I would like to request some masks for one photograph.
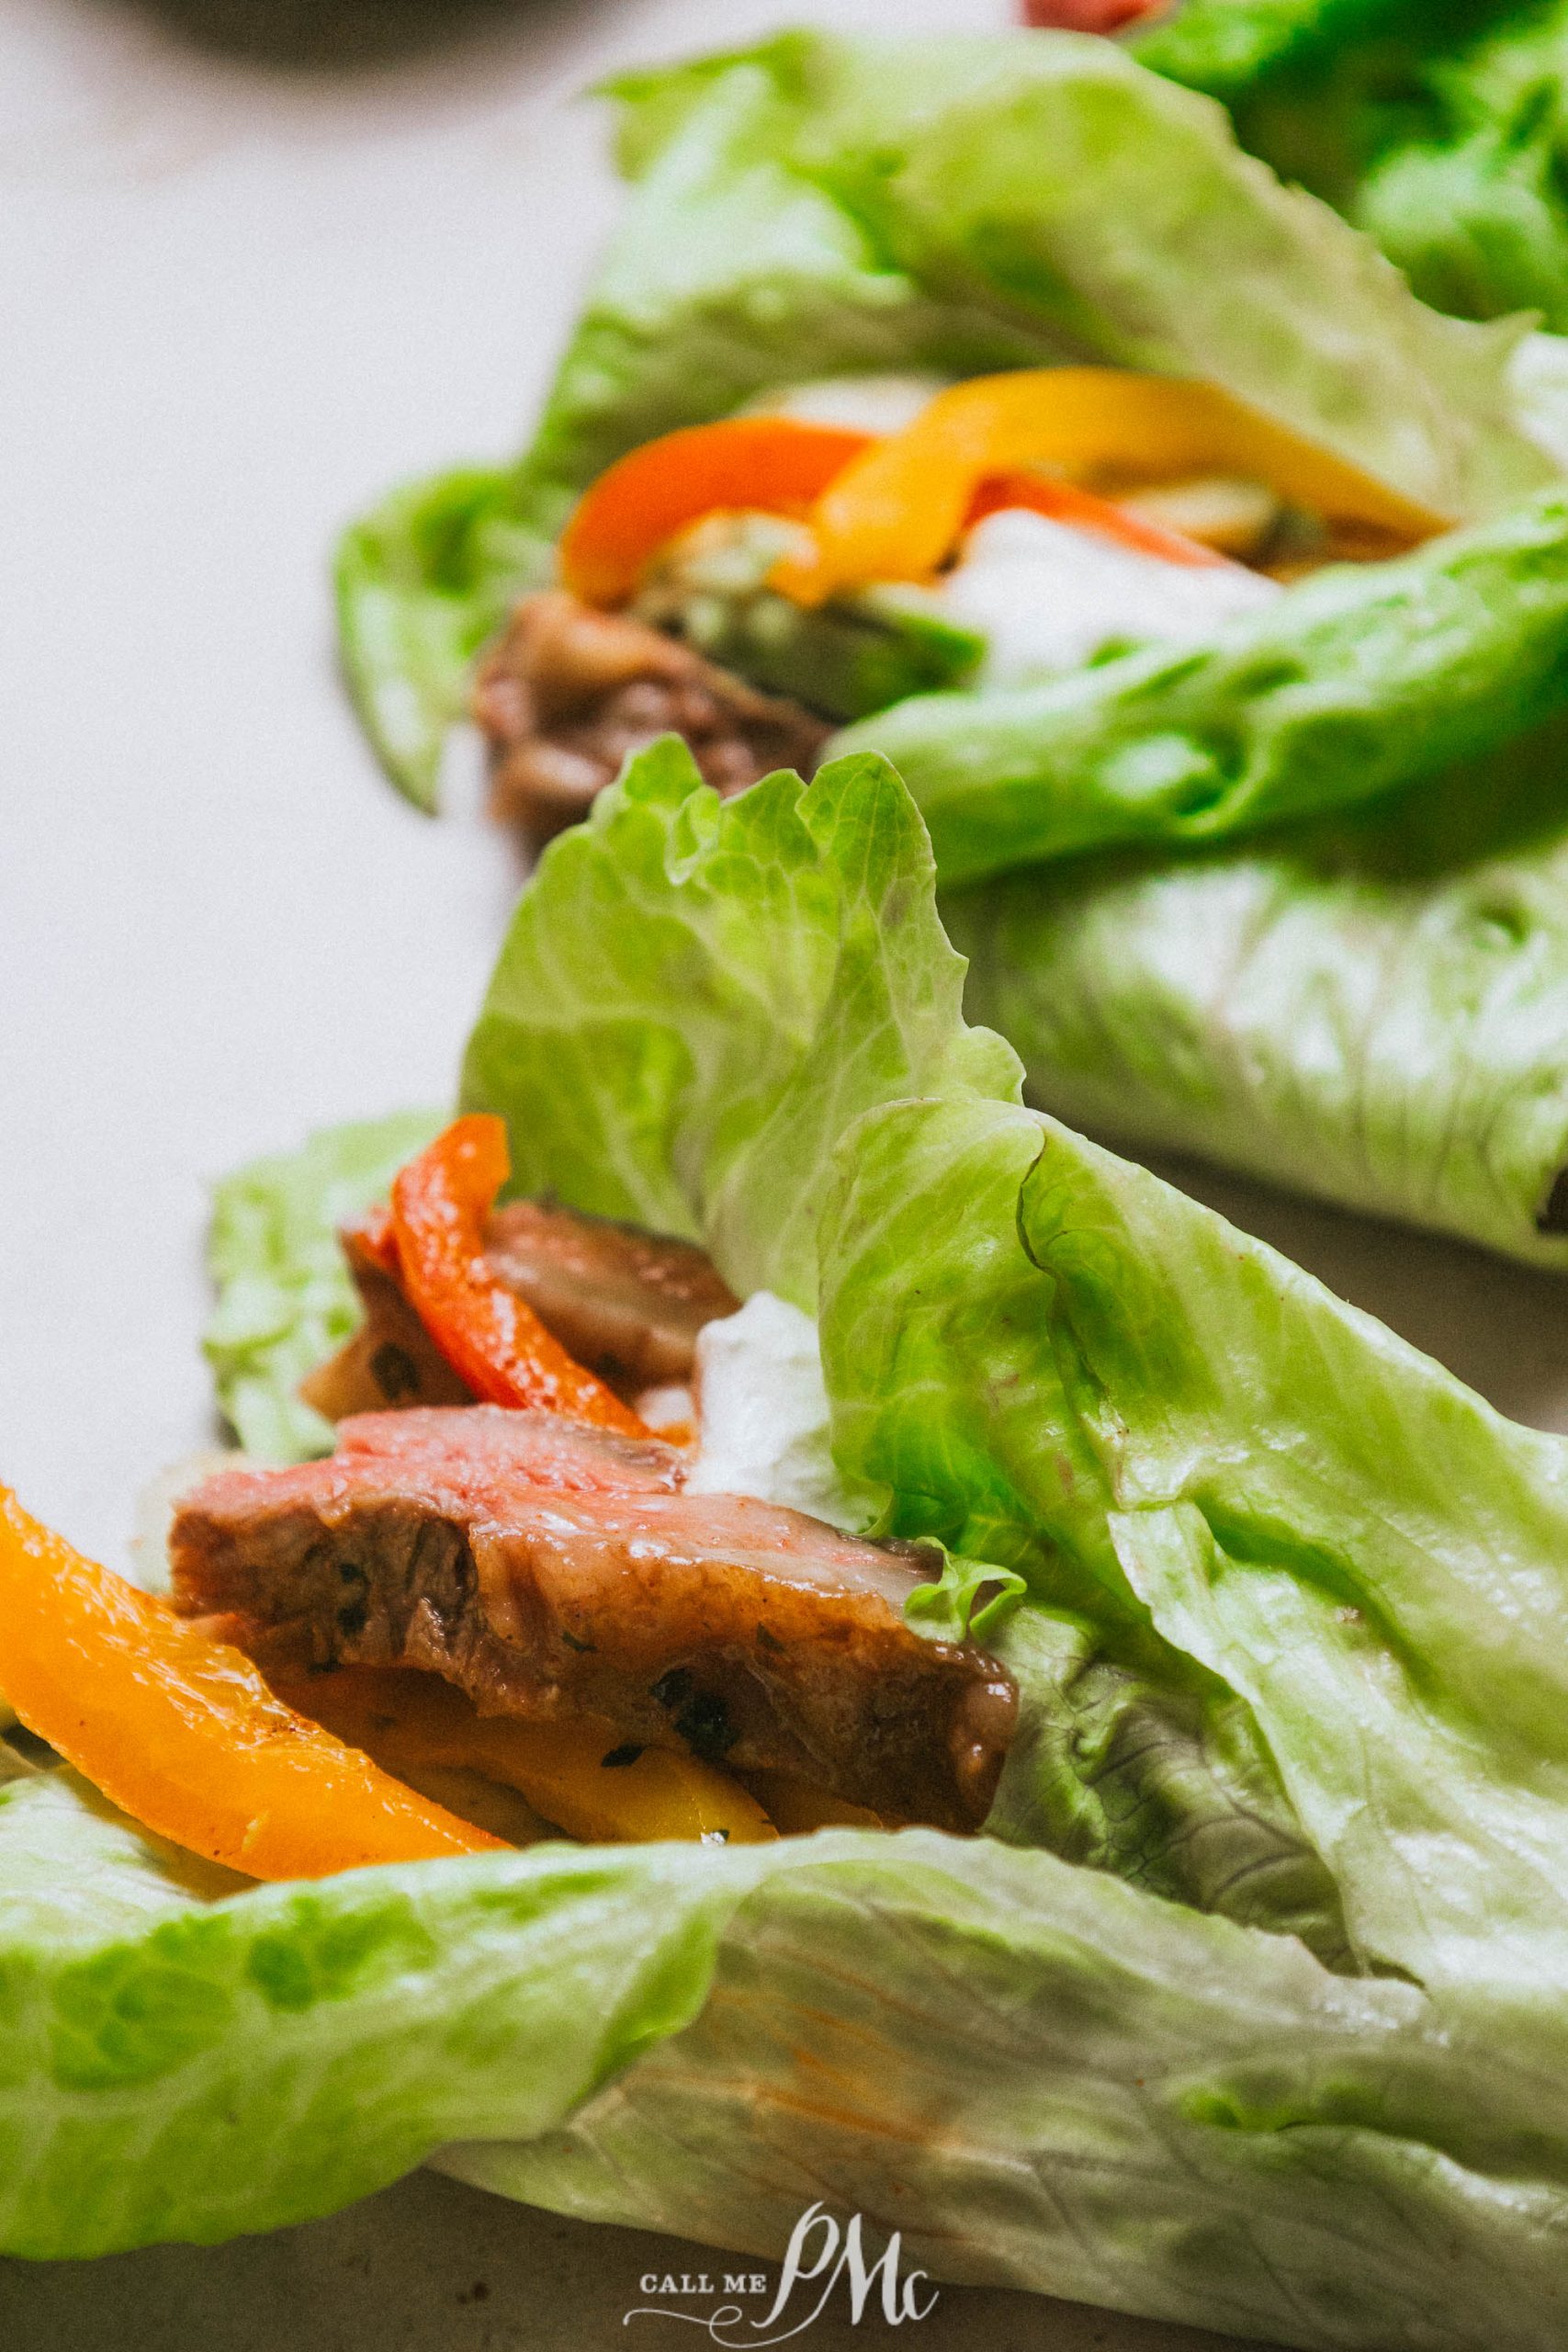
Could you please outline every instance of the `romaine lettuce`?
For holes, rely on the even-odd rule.
[[[204,1340],[221,1408],[246,1451],[261,1461],[289,1461],[331,1450],[332,1428],[297,1396],[299,1383],[352,1333],[359,1319],[358,1301],[337,1240],[337,1229],[380,1197],[399,1167],[431,1138],[440,1124],[434,1114],[409,1114],[340,1126],[318,1135],[298,1151],[267,1156],[232,1173],[216,1189],[208,1250],[218,1302]]]
[[[1547,479],[1549,464],[1515,422],[1506,365],[1516,329],[1476,330],[1420,305],[1371,246],[1311,198],[1284,187],[1236,147],[1221,110],[1135,65],[1111,44],[1054,34],[853,43],[794,32],[760,49],[621,81],[622,151],[637,181],[558,373],[533,444],[510,475],[454,474],[399,493],[347,536],[338,567],[344,660],[361,712],[390,774],[421,805],[434,806],[442,735],[463,700],[470,656],[513,595],[547,577],[552,545],[580,491],[625,449],[674,427],[722,415],[773,385],[874,368],[963,374],[1083,356],[1210,378],[1447,514],[1485,514]]]
[[[1036,686],[916,697],[840,733],[839,752],[879,749],[900,768],[931,829],[943,881],[952,885],[1112,842],[1193,842],[1375,797],[1515,739],[1568,700],[1568,498],[1552,490],[1494,523],[1437,539],[1397,561],[1324,571],[1258,613],[1232,622],[1203,649],[1151,649]]]
[[[1535,308],[1554,329],[1568,324],[1568,211],[1561,189],[1568,128],[1562,93],[1568,16],[1560,0],[1185,0],[1173,16],[1131,43],[1141,62],[1228,104],[1245,146],[1337,205],[1400,266],[1421,299],[1460,316],[1483,319]]]
[[[464,1061],[462,1106],[507,1117],[515,1188],[552,1191],[574,1206],[701,1239],[739,1295],[766,1288],[809,1312],[817,1306],[816,1230],[829,1161],[844,1129],[864,1107],[903,1095],[950,1092],[1017,1100],[1021,1072],[1000,1038],[962,1025],[963,966],[948,946],[934,910],[934,871],[927,831],[890,769],[874,755],[830,763],[804,795],[798,777],[782,772],[728,803],[703,790],[685,746],[669,737],[631,763],[618,789],[601,798],[587,824],[552,842],[513,919]]]
[[[1543,2157],[1512,2178],[1487,2165],[1524,2084],[1444,2039],[1429,2001],[1413,1985],[1330,1976],[1293,1940],[1252,1933],[1037,1854],[929,1834],[830,1833],[766,1848],[563,1850],[370,1871],[202,1905],[171,1888],[152,1918],[141,1839],[102,1824],[54,1777],[0,1792],[0,1964],[8,2023],[0,2071],[0,2245],[31,2255],[88,2254],[174,2235],[206,2241],[327,2212],[440,2149],[450,2170],[553,2209],[664,2228],[773,2257],[812,2199],[898,2220],[907,2259],[941,2278],[990,2278],[1297,2345],[1549,2352],[1568,2318],[1559,2241],[1562,2203]],[[77,1916],[62,1933],[52,1882],[75,1863]]]
[[[1550,2352],[1568,2325],[1568,1443],[1509,1425],[1439,1368],[1220,1218],[1017,1102],[1011,1056],[958,1018],[959,969],[932,913],[931,854],[893,772],[866,760],[721,806],[666,744],[549,854],[517,917],[473,1060],[533,1182],[595,1205],[668,1207],[750,1279],[778,1267],[818,1314],[840,1468],[883,1491],[887,1524],[1012,1568],[1028,1589],[1002,1634],[1027,1710],[989,1839],[840,1832],[769,1848],[537,1850],[231,1894],[197,1884],[57,1775],[0,1790],[0,2245],[42,2255],[260,2227],[328,2210],[434,2152],[465,2177],[552,2207],[774,2254],[811,2199],[897,2218],[909,2257],[938,2276],[1000,2279],[1306,2346]]]
[[[1180,858],[1109,855],[1006,878],[944,901],[948,927],[971,958],[969,1006],[1017,1043],[1034,1098],[1074,1123],[1139,1146],[1180,1148],[1348,1205],[1446,1230],[1543,1265],[1568,1266],[1568,740],[1561,721],[1385,807]]]

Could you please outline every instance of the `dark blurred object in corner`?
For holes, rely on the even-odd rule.
[[[286,66],[351,69],[442,49],[491,21],[519,13],[520,0],[141,0],[145,11],[195,47]]]
[[[1021,0],[1021,13],[1025,23],[1034,28],[1055,28],[1105,35],[1113,34],[1143,19],[1166,13],[1172,0]]]

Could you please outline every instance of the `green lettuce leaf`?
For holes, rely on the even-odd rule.
[[[1196,650],[1151,649],[1037,686],[914,698],[840,733],[834,747],[842,753],[877,747],[900,768],[930,826],[944,883],[954,884],[1111,842],[1199,842],[1383,795],[1513,739],[1568,702],[1568,498],[1550,491],[1497,521],[1438,538],[1394,562],[1330,568]]]
[[[1011,1055],[959,1018],[960,967],[935,921],[930,845],[891,769],[865,759],[719,803],[666,742],[549,853],[514,922],[468,1067],[511,1125],[525,1181],[712,1238],[736,1270],[817,1306],[839,1466],[885,1497],[885,1523],[1010,1571],[1026,1589],[999,1635],[1024,1703],[990,1838],[838,1833],[763,1849],[537,1849],[200,1901],[96,1815],[62,1935],[49,1857],[73,1847],[72,1789],[52,1777],[0,1790],[0,2245],[51,2254],[259,2226],[331,2209],[438,2149],[463,2176],[556,2208],[775,2254],[810,2200],[898,2217],[910,2258],[941,2276],[987,2278],[1341,2352],[1549,2352],[1568,2323],[1568,1442],[1509,1425],[1442,1370],[1205,1209],[1017,1102]],[[94,1873],[104,1875],[106,1933],[92,1937]]]
[[[1243,143],[1281,173],[1329,198],[1377,240],[1425,301],[1456,315],[1483,320],[1533,308],[1554,328],[1568,324],[1568,209],[1561,190],[1568,128],[1562,96],[1568,11],[1556,0],[1191,0],[1132,46],[1142,62],[1229,105]]]
[[[288,1462],[332,1451],[332,1427],[297,1396],[298,1384],[351,1335],[360,1320],[359,1303],[336,1239],[338,1228],[383,1196],[396,1169],[431,1139],[441,1123],[434,1114],[406,1113],[323,1131],[296,1152],[254,1160],[222,1181],[215,1193],[208,1257],[218,1301],[202,1344],[214,1373],[220,1405],[247,1453],[263,1461]]]
[[[828,1161],[844,1128],[867,1106],[902,1094],[948,1091],[1017,1098],[1019,1065],[1000,1038],[962,1025],[963,965],[948,947],[934,910],[934,873],[927,833],[893,772],[873,755],[829,763],[808,788],[786,771],[727,803],[705,788],[686,747],[671,736],[630,763],[619,787],[601,797],[588,823],[552,842],[517,909],[465,1057],[462,1103],[506,1117],[516,1188],[552,1191],[575,1206],[701,1239],[739,1295],[765,1287],[810,1312],[816,1306],[816,1226]]]
[[[1350,1206],[1446,1230],[1542,1265],[1568,1263],[1568,737],[1561,721],[1385,808],[1174,861],[1113,855],[1011,876],[943,902],[948,927],[970,957],[969,1005],[1019,1046],[1035,1099],[1075,1124],[1140,1146],[1181,1149]]]
[[[625,450],[675,427],[728,414],[758,392],[804,379],[882,368],[960,375],[1081,356],[1211,378],[1446,514],[1483,514],[1546,479],[1548,464],[1514,423],[1506,366],[1515,330],[1478,331],[1427,311],[1365,241],[1312,198],[1281,187],[1237,148],[1221,112],[1100,42],[1041,35],[854,43],[795,32],[757,49],[619,81],[622,156],[638,175],[527,451],[510,475],[454,474],[398,493],[348,535],[338,571],[346,668],[378,747],[401,788],[431,806],[444,731],[463,701],[471,656],[513,596],[547,578],[554,541],[581,489]]]
[[[120,1882],[145,1877],[137,1838],[93,1820],[53,1778],[0,1793],[0,1966],[8,2025],[0,2073],[0,2245],[30,2255],[89,2254],[172,2234],[203,2241],[327,2211],[444,2146],[447,2168],[558,2210],[643,2222],[775,2256],[805,2207],[825,2194],[836,2209],[898,2215],[906,2260],[941,2277],[990,2278],[1292,2343],[1467,2352],[1481,2331],[1506,2352],[1545,2352],[1568,2313],[1556,2242],[1562,2205],[1542,2148],[1526,2177],[1493,2177],[1487,2160],[1522,2085],[1447,2044],[1416,1987],[1329,1977],[1297,1944],[1212,1920],[1043,1856],[926,1834],[835,1833],[764,1849],[539,1849],[504,1859],[371,1871],[130,1917]],[[46,1844],[95,1886],[105,1929],[58,1937]]]
[[[1562,1846],[1568,1783],[1568,1652],[1559,1632],[1568,1605],[1568,1443],[1508,1422],[1438,1366],[1280,1258],[1153,1178],[1063,1130],[1054,1133],[1022,1188],[1019,1231],[1031,1256],[1052,1281],[1055,1357],[1116,1502],[1110,1524],[1120,1561],[1163,1634],[1247,1698],[1300,1816],[1334,1868],[1353,1937],[1367,1964],[1409,1971],[1475,2031],[1529,2031],[1536,2052],[1565,2042]]]
[[[918,367],[964,374],[1052,357],[1056,346],[973,305],[930,295],[880,254],[857,222],[780,156],[772,132],[779,104],[772,76],[757,63],[737,62],[704,80],[705,98],[646,172],[603,261],[527,452],[506,472],[443,474],[394,493],[344,537],[337,568],[344,659],[359,709],[389,775],[420,807],[434,807],[441,747],[452,719],[465,709],[473,656],[517,595],[550,577],[556,538],[581,491],[623,452],[673,428],[728,414],[758,390],[807,375]]]
[[[396,493],[345,532],[334,564],[340,649],[344,676],[363,724],[383,763],[407,797],[429,814],[438,807],[440,763],[450,725],[465,716],[473,659],[504,620],[510,601],[509,582],[526,569],[530,550],[507,534],[506,474],[466,469]]]
[[[1336,203],[1348,203],[1364,171],[1393,146],[1434,134],[1442,117],[1430,70],[1518,8],[1518,0],[1180,0],[1177,8],[1129,44],[1142,63],[1226,103],[1245,144],[1281,174]]]

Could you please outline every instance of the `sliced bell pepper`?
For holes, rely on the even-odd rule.
[[[999,511],[1024,509],[1148,556],[1190,568],[1231,568],[1226,558],[1201,543],[1134,514],[1122,506],[1074,484],[1039,473],[1018,470],[985,477],[973,496],[965,518],[965,528]]]
[[[502,1406],[555,1410],[639,1438],[651,1434],[639,1419],[607,1386],[570,1355],[525,1301],[496,1277],[484,1252],[484,1219],[511,1171],[504,1124],[488,1114],[460,1117],[398,1174],[391,1188],[390,1227],[402,1287],[442,1356],[479,1399]]]
[[[730,509],[803,516],[828,483],[874,442],[865,433],[777,416],[737,418],[676,431],[633,450],[607,469],[584,493],[567,526],[558,548],[561,582],[589,604],[609,607],[633,596],[647,561],[683,526],[709,513]]]
[[[1450,522],[1209,384],[1109,368],[1063,367],[973,379],[937,395],[906,431],[877,443],[844,468],[818,497],[810,517],[816,557],[787,556],[773,569],[772,584],[804,605],[876,581],[931,579],[956,542],[978,486],[987,476],[1031,466],[1058,469],[1069,476],[1112,469],[1148,482],[1219,470],[1261,479],[1289,502],[1334,520],[1371,523],[1415,542],[1447,527]]]
[[[620,1742],[613,1725],[581,1721],[534,1722],[479,1714],[467,1696],[432,1673],[412,1669],[355,1668],[314,1678],[287,1694],[344,1739],[368,1750],[391,1770],[416,1773],[428,1767],[475,1770],[522,1793],[545,1818],[570,1836],[592,1842],[644,1842],[663,1839],[761,1842],[777,1835],[761,1805],[724,1771],[686,1754]]]
[[[1169,0],[1021,0],[1021,15],[1025,25],[1034,28],[1062,29],[1109,36],[1126,28],[1146,17],[1161,13]]]
[[[257,1879],[315,1878],[362,1865],[503,1849],[502,1843],[404,1787],[370,1759],[283,1703],[243,1653],[212,1638],[126,1580],[85,1559],[0,1488],[0,1608],[6,1694],[20,1719],[123,1810],[175,1844]]]

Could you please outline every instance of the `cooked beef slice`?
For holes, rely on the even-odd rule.
[[[339,1239],[364,1306],[366,1318],[357,1333],[299,1385],[300,1397],[333,1422],[350,1416],[419,1406],[458,1405],[473,1401],[470,1389],[442,1356],[398,1281],[371,1247],[365,1228],[347,1227]]]
[[[1004,1668],[975,1645],[926,1641],[904,1622],[903,1601],[933,1566],[929,1554],[863,1542],[801,1514],[740,1497],[682,1493],[682,1456],[656,1442],[634,1442],[554,1415],[476,1407],[367,1417],[344,1424],[334,1458],[290,1469],[221,1473],[184,1498],[170,1540],[175,1604],[277,1671],[321,1670],[339,1664],[410,1665],[436,1671],[466,1690],[482,1711],[541,1719],[602,1716],[628,1742],[682,1749],[748,1770],[783,1770],[885,1815],[964,1830],[984,1818],[1013,1727],[1017,1694]]]
[[[626,756],[671,730],[684,737],[706,782],[728,797],[781,766],[813,772],[832,726],[796,702],[763,695],[662,632],[627,616],[601,611],[559,590],[525,596],[478,669],[472,711],[491,749],[491,810],[537,843],[584,815],[600,789],[615,779]]]
[[[692,1383],[697,1335],[706,1322],[736,1312],[739,1303],[697,1245],[546,1203],[525,1199],[499,1206],[486,1221],[486,1254],[495,1275],[526,1302],[568,1351],[628,1401],[650,1386]],[[366,1310],[362,1329],[299,1386],[303,1398],[330,1419],[390,1408],[468,1403],[472,1393],[445,1361],[374,1241],[371,1223],[344,1228],[340,1239]]]
[[[739,1303],[698,1245],[534,1200],[519,1200],[497,1207],[486,1224],[486,1256],[496,1274],[528,1304],[570,1354],[624,1394],[667,1384],[689,1385],[694,1375],[696,1336],[707,1322],[738,1312]]]

